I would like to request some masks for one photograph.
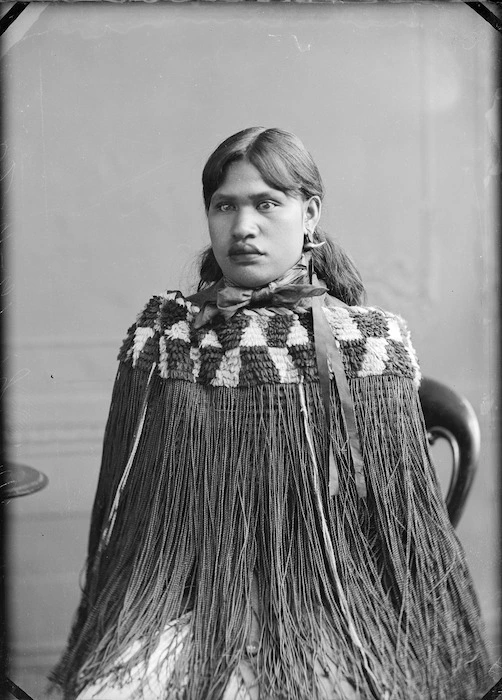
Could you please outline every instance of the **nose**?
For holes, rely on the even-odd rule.
[[[258,232],[258,227],[254,210],[252,207],[243,207],[236,211],[232,224],[232,234],[234,238],[239,239],[253,237]]]

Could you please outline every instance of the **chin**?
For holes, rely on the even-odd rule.
[[[244,272],[236,275],[230,275],[226,276],[234,283],[242,287],[255,288],[265,286],[278,277],[256,273],[249,271],[248,273]]]
[[[267,262],[262,259],[253,262],[249,264],[220,265],[225,277],[234,284],[242,287],[253,288],[262,287],[277,279],[283,275],[298,261],[297,257],[292,263],[285,266],[274,264],[263,264]]]

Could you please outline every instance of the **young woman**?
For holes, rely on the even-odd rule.
[[[122,348],[104,444],[102,467],[92,517],[85,588],[66,653],[52,676],[70,699],[231,700],[253,698],[281,700],[367,700],[469,700],[480,696],[487,681],[487,657],[480,630],[478,607],[462,550],[448,519],[431,464],[418,395],[419,367],[403,320],[379,309],[361,306],[364,291],[359,275],[346,255],[318,230],[324,188],[312,158],[295,136],[278,129],[249,128],[229,138],[210,156],[202,176],[211,247],[202,258],[199,292],[189,298],[176,291],[153,297],[131,327]]]

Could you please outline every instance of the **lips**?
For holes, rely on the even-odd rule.
[[[262,252],[252,244],[232,244],[229,249],[229,257],[249,256],[258,255],[262,255]]]

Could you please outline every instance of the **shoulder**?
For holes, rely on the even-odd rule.
[[[324,308],[326,316],[339,341],[352,342],[368,338],[390,338],[402,342],[410,338],[406,323],[402,317],[378,307],[364,306],[349,306],[340,302],[327,294]]]
[[[159,329],[167,324],[177,322],[178,320],[186,318],[191,311],[193,304],[179,290],[169,290],[160,294],[152,296],[137,316],[136,323],[137,325],[157,327]]]
[[[122,361],[132,360],[135,365],[141,359],[141,364],[154,362],[158,346],[159,335],[166,335],[174,341],[178,340],[186,342],[189,337],[189,324],[193,316],[192,309],[196,308],[178,289],[152,296],[137,316],[136,320],[129,328],[120,350],[118,359]]]
[[[411,378],[418,387],[421,376],[417,357],[406,322],[402,317],[378,307],[358,306],[347,306],[328,296],[324,310],[329,324],[346,360],[350,374],[359,377],[383,374],[399,374]]]

